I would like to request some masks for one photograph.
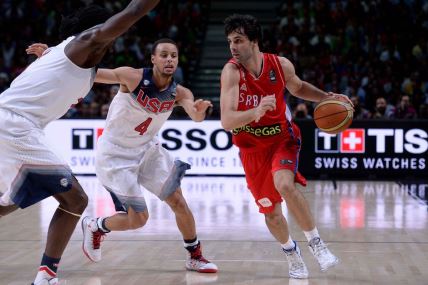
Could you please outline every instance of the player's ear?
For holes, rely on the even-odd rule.
[[[252,41],[251,42],[253,47],[259,46],[258,45],[258,41],[256,40]]]
[[[154,59],[155,57],[152,53],[151,57],[151,61],[153,65],[154,63]]]

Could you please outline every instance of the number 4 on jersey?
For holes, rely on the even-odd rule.
[[[143,122],[136,127],[135,128],[134,130],[140,133],[139,134],[139,135],[143,135],[147,130],[152,120],[152,118],[149,118]]]

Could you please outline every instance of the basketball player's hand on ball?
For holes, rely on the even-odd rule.
[[[334,93],[332,92],[328,92],[328,95],[333,98],[338,100],[341,101],[345,102],[351,105],[353,109],[354,105],[348,96],[341,94]]]
[[[45,44],[41,43],[35,43],[31,45],[26,49],[26,53],[30,55],[31,54],[35,55],[39,58],[43,55],[44,51],[49,47]]]
[[[205,113],[208,108],[213,106],[211,102],[211,101],[200,99],[199,99],[195,101],[193,105],[193,108],[196,113]]]
[[[271,95],[263,97],[262,98],[259,105],[255,108],[256,116],[255,122],[257,123],[261,120],[259,119],[264,116],[267,111],[272,111],[276,109],[276,100],[275,95]]]

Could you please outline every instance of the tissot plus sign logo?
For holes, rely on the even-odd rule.
[[[348,129],[339,134],[341,135],[340,150],[343,153],[364,153],[365,151],[365,130],[363,129]]]
[[[317,129],[315,131],[315,152],[320,153],[365,153],[365,129],[348,129],[338,135],[328,134]]]
[[[98,138],[102,133],[103,129],[101,128],[96,129],[82,128],[76,128],[72,129],[72,149],[79,150],[90,150],[94,149],[95,139],[93,138]]]

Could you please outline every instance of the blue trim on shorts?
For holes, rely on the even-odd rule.
[[[291,122],[287,120],[287,128],[289,133],[293,140],[294,138],[295,140],[295,135],[293,130],[293,126]]]
[[[299,158],[300,151],[301,147],[301,140],[298,138],[297,140],[298,150],[296,154],[296,161],[295,165],[294,174],[296,174],[298,170]]]
[[[129,206],[130,207],[136,212],[139,213],[147,211],[147,206],[144,197],[133,197],[125,196],[118,194],[114,193],[110,188],[105,187],[109,193],[113,201],[115,208],[116,211],[120,212],[124,212],[128,213]]]
[[[159,198],[163,201],[169,197],[171,195],[180,187],[182,178],[184,177],[186,170],[190,169],[191,168],[190,164],[184,162],[180,160],[175,160],[173,169],[172,169],[170,177],[167,180],[163,186],[163,188],[159,196]]]
[[[113,201],[115,208],[116,211],[119,212],[128,212],[128,211],[127,207],[123,204],[122,203],[117,196],[113,192],[109,191],[108,191]]]
[[[50,168],[50,169],[23,167],[14,182],[11,199],[14,203],[21,208],[25,208],[37,203],[46,198],[57,194],[69,191],[72,187],[72,174],[70,170],[64,167],[63,169],[59,168]]]

